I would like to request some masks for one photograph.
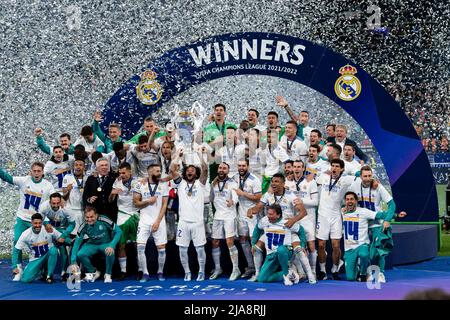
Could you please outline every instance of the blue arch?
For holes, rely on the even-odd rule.
[[[434,180],[427,156],[413,127],[401,108],[382,86],[359,66],[335,52],[306,40],[279,34],[250,32],[219,35],[168,51],[160,57],[150,62],[143,70],[150,70],[156,73],[156,79],[150,82],[150,87],[157,82],[162,87],[154,92],[162,93],[159,99],[155,98],[152,104],[143,104],[137,95],[136,88],[143,80],[142,75],[135,75],[123,84],[105,105],[103,130],[112,122],[122,123],[124,137],[128,138],[137,132],[141,126],[145,117],[153,113],[178,94],[198,84],[215,79],[229,76],[249,74],[269,75],[295,81],[316,90],[335,102],[354,118],[365,131],[380,155],[390,181],[397,208],[408,212],[407,221],[436,221],[438,217],[438,206]],[[335,83],[340,76],[339,69],[346,65],[354,66],[358,72],[354,75],[360,82],[360,94],[351,101],[342,100],[335,92]],[[198,59],[202,50],[205,54],[206,59]],[[259,69],[249,67],[259,65]],[[354,91],[355,87],[348,89]]]

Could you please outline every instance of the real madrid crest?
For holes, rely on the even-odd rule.
[[[350,101],[356,99],[359,95],[361,91],[361,83],[355,75],[357,73],[357,69],[354,67],[349,65],[345,65],[338,70],[341,75],[336,81],[334,87],[336,95],[341,99],[345,101]]]
[[[153,105],[157,103],[160,99],[163,93],[163,89],[156,79],[158,75],[153,71],[147,70],[141,74],[141,80],[136,88],[136,93],[138,98],[143,104],[148,105]]]

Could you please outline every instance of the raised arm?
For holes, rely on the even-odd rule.
[[[276,101],[277,105],[285,109],[290,117],[290,118],[296,122],[298,122],[299,119],[298,118],[294,113],[290,107],[289,108],[288,103],[286,99],[282,96],[276,96]]]
[[[36,143],[39,149],[43,152],[49,155],[51,155],[51,149],[46,143],[42,136],[42,128],[39,128],[39,127],[34,130],[34,133],[36,137]]]
[[[106,143],[106,137],[104,133],[101,129],[99,125],[99,121],[100,122],[103,120],[102,115],[100,111],[96,111],[94,114],[94,120],[92,126],[92,128],[94,132],[99,138],[103,143]]]
[[[13,178],[9,173],[4,170],[5,169],[0,168],[0,179],[1,179],[10,184],[14,184],[13,179]]]

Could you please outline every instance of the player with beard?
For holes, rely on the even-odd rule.
[[[348,190],[353,192],[357,195],[357,199],[359,207],[368,209],[374,211],[382,211],[383,205],[387,206],[387,214],[386,219],[382,220],[377,219],[369,222],[369,235],[371,240],[371,246],[377,246],[374,240],[381,237],[379,236],[383,233],[388,237],[390,233],[390,220],[393,218],[396,208],[395,202],[384,186],[374,179],[372,169],[368,166],[362,166],[360,173],[360,179],[356,179],[352,184]],[[390,250],[383,250],[383,254],[374,256],[372,263],[380,267],[380,272],[377,280],[381,283],[385,283],[386,281],[384,274],[385,266],[385,258],[389,253]],[[369,275],[369,280],[372,280],[372,275]],[[371,252],[376,252],[379,250],[371,250]]]
[[[185,273],[184,281],[191,281],[191,274],[189,266],[188,250],[191,240],[196,249],[199,268],[199,272],[197,277],[197,281],[203,281],[205,278],[205,268],[206,256],[204,246],[206,242],[204,215],[204,204],[207,191],[206,185],[208,177],[208,167],[204,160],[203,154],[199,154],[199,157],[202,161],[201,169],[193,165],[184,166],[181,177],[178,171],[177,159],[175,159],[171,166],[171,171],[173,178],[173,185],[177,190],[179,202],[179,219],[177,233],[176,243],[179,247],[180,260],[184,269]]]
[[[219,277],[222,272],[220,261],[221,250],[220,249],[220,240],[225,238],[229,251],[230,257],[233,267],[232,273],[229,280],[234,281],[239,277],[241,273],[239,269],[238,256],[238,251],[234,243],[234,238],[236,235],[236,216],[237,218],[236,206],[238,199],[235,189],[237,189],[237,184],[234,180],[229,178],[229,165],[223,161],[218,168],[218,175],[211,184],[211,199],[216,210],[214,214],[212,232],[212,252],[215,268],[209,279],[213,280]]]
[[[85,161],[81,159],[76,158],[74,162],[74,167],[72,173],[66,175],[64,178],[62,188],[63,186],[63,198],[66,202],[65,204],[65,208],[74,220],[76,224],[74,229],[71,234],[74,236],[76,236],[78,229],[84,220],[83,215],[83,197],[84,186],[86,182],[88,177],[85,173]]]
[[[150,279],[147,267],[147,261],[145,251],[147,242],[150,236],[153,236],[158,252],[158,263],[157,280],[164,281],[163,271],[166,258],[167,233],[165,215],[167,209],[169,190],[167,182],[161,182],[161,166],[158,164],[153,164],[148,167],[148,177],[144,181],[140,181],[135,187],[134,191],[133,201],[136,208],[140,209],[140,218],[137,233],[137,247],[139,268],[143,271],[142,279],[140,272],[138,277],[141,282],[145,282]]]
[[[238,211],[238,232],[241,246],[243,250],[247,263],[247,269],[241,277],[246,278],[252,276],[255,272],[254,261],[250,245],[253,232],[257,222],[257,218],[255,215],[251,218],[247,216],[247,211],[258,203],[261,198],[261,180],[254,174],[249,171],[249,160],[238,160],[238,173],[234,177],[235,182],[238,184],[239,188],[236,188],[235,191],[239,198]]]
[[[323,172],[324,172],[329,169],[328,168],[328,163],[325,161],[319,158],[320,147],[316,144],[312,144],[309,148],[308,159],[306,163],[306,168],[305,175],[309,175],[310,174],[314,175],[315,178],[319,176]]]

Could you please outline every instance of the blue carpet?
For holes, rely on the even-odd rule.
[[[106,300],[110,299],[119,300],[167,300],[174,299],[203,300],[210,299],[219,300],[224,299],[233,300],[354,300],[403,299],[406,294],[413,290],[421,290],[433,288],[441,288],[450,293],[450,257],[439,257],[433,260],[414,265],[399,267],[386,271],[387,284],[382,284],[380,289],[368,289],[365,283],[326,280],[314,285],[303,283],[289,287],[285,286],[281,283],[253,283],[243,280],[231,282],[224,277],[212,281],[208,280],[201,282],[192,281],[186,283],[180,278],[168,278],[165,282],[160,282],[155,279],[143,284],[131,279],[126,281],[104,284],[100,279],[93,283],[81,283],[80,290],[69,290],[65,284],[58,281],[51,285],[38,281],[28,284],[16,283],[11,281],[11,271],[9,261],[0,261],[0,300],[7,300]]]

